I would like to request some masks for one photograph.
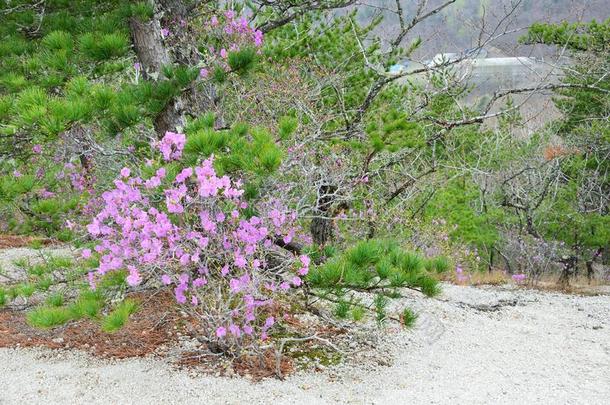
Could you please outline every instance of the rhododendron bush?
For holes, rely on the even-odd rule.
[[[100,256],[99,266],[88,274],[91,288],[95,288],[99,278],[109,272],[125,270],[129,273],[126,280],[130,286],[171,286],[177,302],[189,308],[201,322],[201,333],[210,340],[226,347],[255,343],[266,338],[281,314],[277,300],[302,284],[302,277],[308,273],[310,261],[306,255],[298,256],[279,251],[275,242],[289,243],[297,236],[296,213],[288,212],[280,203],[272,201],[263,205],[257,215],[250,215],[256,210],[244,200],[241,182],[216,173],[211,157],[192,167],[180,165],[180,160],[185,142],[185,135],[169,132],[157,145],[161,154],[160,165],[147,161],[154,174],[147,178],[140,177],[130,168],[123,168],[114,183],[115,188],[102,194],[103,208],[86,228],[97,243],[95,250]],[[85,249],[84,256],[89,257],[92,253]]]

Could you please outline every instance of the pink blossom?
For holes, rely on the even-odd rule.
[[[241,333],[239,326],[232,324],[229,326],[229,330],[232,335],[236,337],[238,337],[242,334]]]
[[[165,274],[161,276],[161,280],[164,285],[168,285],[171,284],[171,279],[169,275]]]
[[[91,249],[85,248],[87,249],[83,249],[83,251],[81,253],[82,258],[87,259],[91,257],[92,253]]]
[[[201,287],[207,284],[207,280],[204,278],[195,278],[197,279],[193,280],[193,286],[196,287]]]
[[[269,316],[271,317],[266,318],[264,326],[265,329],[271,328],[274,325],[275,321],[274,317],[273,316]]]
[[[126,167],[124,167],[120,172],[121,176],[126,178],[130,176],[130,169]]]
[[[226,328],[221,326],[216,329],[216,336],[219,338],[223,338],[226,334],[227,333]]]
[[[42,152],[42,146],[39,144],[35,144],[32,148],[32,152],[36,154],[41,154]]]
[[[127,283],[131,286],[135,286],[140,284],[142,280],[141,276],[137,270],[134,266],[128,266],[129,271],[129,275],[126,279]]]

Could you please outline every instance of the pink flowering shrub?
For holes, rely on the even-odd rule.
[[[200,69],[200,77],[205,79],[209,76],[211,71],[214,71],[216,76],[221,72],[235,71],[247,68],[255,54],[260,52],[263,42],[263,33],[259,30],[251,28],[246,17],[238,17],[235,11],[229,10],[219,16],[213,15],[208,21],[204,22],[205,32],[207,40],[208,52],[205,59],[207,64]]]
[[[290,243],[297,233],[296,214],[287,211],[278,203],[270,203],[259,215],[247,215],[252,209],[244,199],[241,183],[226,176],[218,176],[213,166],[213,156],[195,166],[180,166],[180,160],[185,141],[185,135],[168,132],[157,145],[164,161],[149,178],[141,178],[125,167],[114,182],[115,188],[102,194],[103,208],[87,227],[88,232],[98,243],[94,250],[100,255],[99,266],[88,275],[92,289],[100,275],[115,271],[128,271],[127,283],[134,287],[144,284],[170,286],[178,303],[184,305],[201,320],[201,333],[211,341],[226,347],[252,345],[267,338],[269,331],[277,322],[276,300],[302,284],[302,277],[308,273],[310,260],[306,255],[298,257],[276,247],[275,242]],[[271,254],[276,258],[271,266]]]

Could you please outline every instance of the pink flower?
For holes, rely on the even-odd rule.
[[[126,167],[124,167],[120,172],[121,176],[126,178],[130,176],[130,169]]]
[[[161,276],[161,280],[164,285],[168,285],[171,284],[171,279],[169,275],[165,274]]]
[[[40,144],[35,144],[32,148],[33,153],[37,154],[41,154],[42,152],[42,148]]]
[[[162,28],[161,30],[161,34],[162,38],[167,38],[170,34],[170,33],[169,29],[165,28]]]
[[[216,15],[212,16],[211,19],[210,24],[214,27],[219,25],[219,23],[218,19]]]
[[[220,54],[221,58],[226,59],[227,59],[228,55],[228,54],[225,48],[223,48],[220,50]]]
[[[235,325],[236,324],[232,324],[229,326],[229,330],[232,335],[236,337],[239,337],[241,334],[239,326]]]
[[[201,287],[207,284],[207,280],[204,278],[195,278],[197,279],[193,280],[193,283],[192,283],[194,287]]]
[[[92,253],[91,249],[85,248],[87,249],[83,249],[83,251],[81,253],[82,258],[87,259],[91,257]]]
[[[194,294],[191,299],[191,303],[193,306],[197,306],[198,304],[198,299]]]
[[[17,178],[22,177],[22,173],[20,171],[16,170],[13,171],[13,176]]]
[[[247,264],[247,263],[246,259],[243,256],[239,255],[241,256],[236,256],[235,261],[234,263],[236,267],[241,268],[245,268]]]
[[[137,63],[134,63],[134,69],[138,72],[140,71],[141,67],[140,63],[139,62],[135,62]]]
[[[91,290],[95,290],[96,289],[95,278],[94,272],[88,272],[88,282],[91,289]]]
[[[158,147],[162,154],[165,161],[180,159],[182,155],[183,150],[186,143],[186,136],[183,134],[176,133],[169,131],[167,131],[164,136],[159,143]]]
[[[263,35],[262,31],[258,30],[257,29],[254,33],[254,43],[256,47],[260,47],[262,45],[263,41]]]
[[[205,68],[201,68],[200,71],[200,78],[207,78],[209,75],[209,70]]]
[[[137,270],[134,266],[128,266],[129,271],[129,275],[126,279],[127,283],[131,286],[135,286],[140,284],[142,280],[141,276]]]
[[[302,281],[300,277],[296,276],[295,275],[292,279],[292,284],[297,287],[301,285],[302,283]]]
[[[264,326],[265,329],[269,329],[270,328],[274,325],[275,321],[275,320],[273,316],[269,316],[271,317],[266,318]]]
[[[227,331],[226,328],[221,326],[216,329],[216,335],[218,338],[222,338],[226,335]]]

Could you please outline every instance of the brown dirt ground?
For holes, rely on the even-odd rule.
[[[23,347],[42,346],[55,349],[66,348],[74,348],[83,350],[97,356],[120,358],[143,356],[154,353],[161,345],[168,345],[174,342],[177,334],[174,328],[180,318],[180,314],[174,305],[168,305],[168,301],[172,299],[168,293],[154,295],[146,300],[140,293],[131,297],[140,302],[140,308],[123,328],[113,333],[106,333],[102,331],[99,323],[90,319],[84,319],[70,322],[64,326],[47,329],[41,329],[30,326],[26,321],[25,312],[16,310],[4,309],[0,310],[0,347],[10,347],[19,346]],[[158,308],[167,308],[166,312],[160,312]]]
[[[41,245],[48,246],[57,243],[57,241],[48,238],[32,237],[28,236],[10,235],[0,235],[0,249],[12,248],[25,247],[30,246],[34,242],[39,242],[43,244]]]

